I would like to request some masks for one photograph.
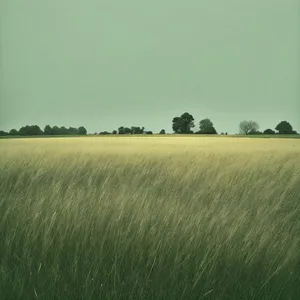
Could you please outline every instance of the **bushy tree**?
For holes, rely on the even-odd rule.
[[[9,135],[15,136],[19,135],[19,134],[18,130],[14,129],[12,129],[9,131]]]
[[[271,129],[268,129],[264,130],[263,134],[264,134],[268,135],[275,134],[275,131]]]
[[[53,134],[52,129],[50,125],[46,125],[44,129],[44,134],[47,135],[52,135]]]
[[[144,133],[144,129],[146,128],[142,127],[132,126],[131,129],[131,134],[142,134]]]
[[[195,127],[194,122],[194,117],[190,114],[186,112],[179,117],[174,117],[172,123],[172,128],[175,133],[182,134],[188,134],[193,133],[191,129]]]
[[[0,136],[7,136],[8,134],[8,133],[2,130],[0,130]]]
[[[116,135],[117,134],[117,130],[114,130],[113,129],[112,134]]]
[[[43,133],[43,132],[38,125],[30,125],[32,126],[27,125],[22,127],[21,127],[19,131],[19,134],[23,136],[27,136],[42,135]]]
[[[279,134],[295,134],[295,130],[294,132],[292,125],[289,122],[285,121],[281,121],[275,128],[275,130],[277,130]]]
[[[199,125],[200,131],[196,132],[199,134],[217,134],[217,132],[214,127],[213,124],[210,119],[207,118],[202,120],[199,123]]]
[[[122,126],[118,128],[118,133],[121,134],[131,134],[132,132],[132,130],[131,129],[127,127]]]
[[[78,134],[81,135],[86,135],[87,133],[87,131],[85,127],[81,126],[78,128]]]
[[[69,127],[68,131],[70,135],[77,135],[78,133],[78,129],[74,127]]]
[[[54,127],[53,125],[51,132],[52,130],[52,135],[59,135],[60,133],[60,128],[59,127],[55,125]]]
[[[163,129],[158,133],[161,134],[166,134],[165,129]]]
[[[68,135],[69,134],[69,130],[64,126],[61,126],[59,129],[59,134],[62,135]]]
[[[257,122],[251,120],[247,121],[246,120],[241,122],[240,121],[239,129],[240,127],[240,132],[243,134],[249,134],[250,131],[257,131],[259,128],[259,126]]]
[[[248,134],[249,135],[256,135],[263,134],[263,133],[257,130],[250,130]]]

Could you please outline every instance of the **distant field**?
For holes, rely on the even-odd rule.
[[[105,138],[93,137],[56,138],[48,139],[0,139],[0,299],[28,300],[39,299],[163,300],[167,299],[198,300],[229,300],[242,299],[299,300],[300,294],[300,139],[275,139],[228,138],[189,136],[184,138],[174,136],[132,137],[106,136]]]

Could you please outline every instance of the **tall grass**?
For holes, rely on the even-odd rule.
[[[89,138],[66,139],[14,139],[0,140],[0,298],[17,300],[48,299],[129,299],[159,300],[164,299],[231,299],[273,299],[295,300],[300,298],[300,140],[276,140],[197,138],[145,138]]]

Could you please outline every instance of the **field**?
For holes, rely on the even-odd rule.
[[[0,298],[18,300],[48,299],[159,300],[167,299],[174,300],[225,300],[245,299],[296,300],[300,298],[300,139],[261,139],[194,137],[86,137],[39,139],[0,139]]]

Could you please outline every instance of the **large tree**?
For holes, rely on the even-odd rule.
[[[243,135],[244,134],[248,135],[250,132],[257,131],[259,128],[259,126],[257,122],[251,120],[247,121],[245,120],[241,122],[240,123],[239,125],[240,131]]]
[[[87,133],[87,131],[85,127],[81,126],[78,128],[78,134],[81,135],[86,135]]]
[[[14,129],[12,129],[9,131],[9,135],[13,135],[14,136],[19,135],[19,134],[18,130]]]
[[[78,129],[74,127],[69,127],[68,131],[70,135],[77,135],[78,133]]]
[[[46,125],[44,129],[44,134],[47,135],[52,135],[52,129],[50,125]]]
[[[32,126],[27,125],[22,127],[21,127],[19,131],[19,134],[23,136],[28,136],[39,135],[43,134],[43,132],[38,125],[30,125]]]
[[[131,129],[131,133],[134,134],[142,134],[144,133],[144,129],[146,128],[142,127],[132,126]]]
[[[279,134],[294,134],[296,133],[293,129],[292,125],[289,122],[285,121],[281,121],[275,128],[275,130],[277,130]]]
[[[217,133],[213,125],[213,124],[210,119],[207,118],[202,120],[199,123],[200,131],[196,132],[199,134],[217,134]]]
[[[195,127],[194,121],[194,117],[190,114],[186,112],[179,117],[174,117],[173,120],[172,128],[175,133],[182,134],[188,134],[192,133],[192,132],[191,128]]]

